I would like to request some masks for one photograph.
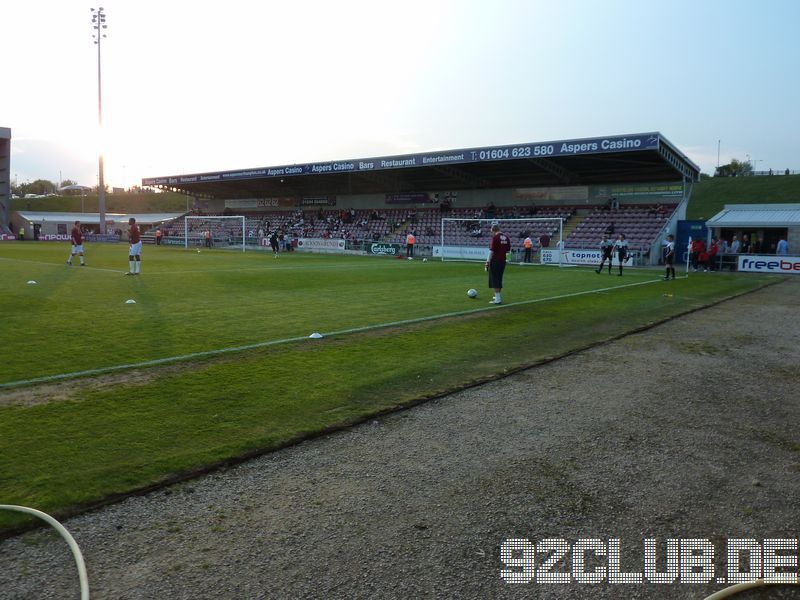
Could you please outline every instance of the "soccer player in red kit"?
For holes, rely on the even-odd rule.
[[[486,262],[486,269],[489,274],[489,287],[494,289],[494,297],[490,304],[501,304],[501,295],[503,275],[506,264],[506,255],[511,249],[511,245],[508,236],[501,232],[498,224],[491,225],[492,238],[490,245],[489,255]]]
[[[80,258],[80,265],[85,267],[82,234],[80,227],[80,221],[75,221],[71,233],[71,241],[72,247],[70,256],[67,260],[67,265],[72,266],[72,257],[77,254]]]
[[[138,275],[140,272],[140,256],[142,244],[139,230],[135,218],[131,217],[129,220],[129,241],[130,245],[129,250],[129,271],[125,275]]]

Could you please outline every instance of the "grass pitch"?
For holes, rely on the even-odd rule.
[[[379,258],[285,254],[276,260],[270,254],[144,247],[141,277],[127,277],[127,245],[87,245],[87,267],[65,266],[69,246],[58,243],[9,243],[0,245],[0,312],[3,316],[0,349],[0,503],[21,504],[59,514],[242,454],[277,447],[300,437],[451,390],[588,345],[765,284],[768,277],[711,274],[662,283],[659,270],[627,270],[623,277],[596,274],[589,269],[508,266],[502,307],[490,307],[482,264]],[[18,383],[83,371],[93,374],[34,386]],[[171,361],[165,365],[123,369],[106,375],[103,370],[159,360]],[[25,517],[0,513],[0,527],[21,524]],[[478,300],[469,300],[465,291],[472,286],[480,291]],[[306,339],[314,330],[327,335],[321,340]]]

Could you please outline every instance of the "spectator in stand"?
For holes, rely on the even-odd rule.
[[[156,245],[158,246],[161,245],[162,235],[163,235],[161,230],[160,227],[156,229],[155,234]]]
[[[732,242],[730,246],[729,252],[732,254],[739,254],[741,249],[741,244],[738,238],[738,236],[734,235],[732,239]]]
[[[490,202],[485,209],[485,214],[487,219],[494,219],[496,212],[496,208],[493,202]]]
[[[523,262],[527,263],[531,263],[532,243],[532,239],[528,236],[523,240],[524,255]]]
[[[741,253],[746,254],[751,253],[751,246],[750,239],[748,234],[743,234],[742,238]]]
[[[618,210],[620,207],[619,201],[616,197],[612,197],[610,201],[610,206],[611,210]]]
[[[212,236],[211,232],[209,227],[209,229],[207,229],[203,232],[204,242],[206,248],[211,248],[212,246]]]
[[[409,217],[409,221],[414,224],[417,223],[417,213],[416,209],[412,209],[410,212]]]
[[[612,222],[606,227],[605,232],[606,234],[610,235],[614,234],[615,230],[615,226],[614,222]]]
[[[780,255],[785,256],[789,254],[789,250],[788,243],[783,235],[779,240],[776,247],[776,255]]]
[[[763,242],[762,238],[757,238],[753,243],[751,249],[751,254],[760,254],[766,251]]]

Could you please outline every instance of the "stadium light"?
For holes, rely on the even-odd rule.
[[[100,227],[100,234],[106,234],[105,201],[104,178],[104,171],[102,123],[102,99],[101,76],[101,40],[107,36],[103,30],[107,29],[106,18],[103,7],[89,9],[92,13],[92,23],[94,31],[93,37],[94,43],[97,47],[98,91],[98,118],[100,135],[98,190],[98,204]]]

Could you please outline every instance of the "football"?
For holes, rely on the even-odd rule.
[[[476,298],[477,296],[477,292],[476,290],[471,288],[467,292],[467,296],[471,298]]]

